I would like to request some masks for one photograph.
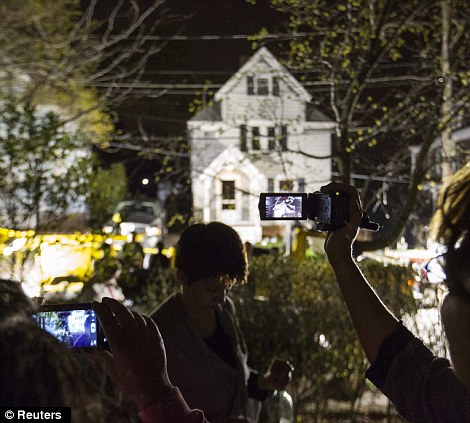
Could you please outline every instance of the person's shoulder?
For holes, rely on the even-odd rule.
[[[171,295],[163,302],[152,312],[150,316],[158,325],[162,325],[168,321],[174,320],[175,316],[179,314],[179,310],[180,308],[176,297],[176,293]]]

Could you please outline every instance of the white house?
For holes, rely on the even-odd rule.
[[[0,170],[6,172],[5,184],[0,191],[0,226],[21,225],[13,229],[27,229],[35,227],[37,223],[37,214],[31,212],[26,205],[32,208],[33,199],[30,191],[21,188],[21,184],[27,180],[28,174],[31,175],[31,162],[36,154],[40,154],[41,150],[28,153],[29,161],[18,162],[18,151],[8,150],[7,143],[3,143],[0,148],[0,152],[4,157],[3,163],[0,163]],[[42,184],[41,188],[55,186],[53,178],[59,176],[64,177],[74,164],[83,159],[91,159],[91,143],[84,142],[82,146],[66,152],[62,147],[58,146],[40,161],[36,163],[36,171],[40,172]],[[5,97],[0,100],[0,105],[5,106],[8,96],[15,98],[21,98],[25,93],[25,87],[33,82],[26,74],[19,72],[13,75],[0,70],[0,79],[3,85],[0,91]],[[65,120],[68,116],[62,107],[52,102],[44,101],[35,105],[35,125],[45,122],[49,113],[53,113]],[[9,121],[6,113],[0,120],[0,142],[7,137],[9,132],[14,136],[12,138],[27,140],[28,136],[21,127],[22,121]],[[84,215],[86,211],[85,195],[75,195],[75,191],[70,190],[66,195],[69,195],[67,213]],[[57,131],[72,136],[77,133],[80,123],[79,119],[65,123]],[[43,213],[52,206],[43,200],[38,204],[39,212]],[[19,113],[24,106],[19,103],[15,105]],[[50,142],[51,149],[54,143]],[[15,224],[14,220],[20,223]],[[34,145],[38,147],[38,142]],[[14,215],[14,219],[9,218]]]
[[[244,241],[257,242],[265,236],[282,235],[287,224],[277,221],[260,221],[258,210],[258,200],[260,192],[312,192],[331,180],[331,135],[335,124],[310,104],[312,97],[305,89],[276,59],[264,46],[256,52],[216,93],[214,104],[199,112],[187,123],[191,152],[191,167],[194,219],[205,222],[217,220],[229,224],[237,230]]]

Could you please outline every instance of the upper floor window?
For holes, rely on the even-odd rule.
[[[240,150],[246,152],[250,150],[253,151],[263,150],[274,151],[288,151],[288,135],[287,126],[283,125],[274,127],[253,127],[245,125],[240,125]]]
[[[287,126],[283,125],[278,127],[267,127],[268,146],[268,150],[275,151],[287,151]]]
[[[246,152],[247,150],[247,138],[248,130],[247,125],[240,125],[240,150]]]
[[[259,78],[256,80],[257,84],[257,94],[259,95],[263,95],[265,96],[269,94],[269,83],[267,78]]]
[[[275,128],[273,127],[268,127],[268,150],[275,150],[276,148],[276,137]]]
[[[258,76],[249,75],[247,78],[247,95],[269,96],[267,95],[279,96],[279,77],[264,76]]]
[[[260,138],[260,131],[259,127],[253,127],[252,130],[252,149],[255,150],[259,150],[261,149]]]

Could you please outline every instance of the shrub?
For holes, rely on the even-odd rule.
[[[236,302],[239,321],[248,345],[250,366],[265,372],[274,356],[289,360],[295,367],[293,379],[289,390],[293,397],[297,415],[305,414],[308,406],[313,412],[314,421],[322,418],[328,399],[348,401],[353,415],[356,402],[367,387],[364,377],[367,362],[344,304],[332,270],[325,256],[321,255],[306,258],[299,262],[284,256],[271,255],[255,257],[250,263],[249,284],[236,288],[232,295]],[[397,316],[408,314],[413,315],[416,311],[416,306],[408,280],[413,277],[412,269],[399,266],[386,266],[373,260],[364,260],[359,265],[383,300]]]
[[[250,366],[265,372],[275,357],[289,360],[295,368],[292,382],[288,389],[293,397],[297,415],[318,421],[325,417],[327,401],[331,399],[349,402],[351,418],[355,415],[356,400],[371,386],[365,383],[364,373],[368,365],[343,301],[333,272],[325,256],[317,255],[299,261],[289,257],[277,255],[263,255],[250,260],[249,284],[234,287],[230,295],[235,301],[240,325],[248,346]],[[386,266],[373,260],[367,259],[360,262],[360,267],[385,303],[397,316],[414,315],[417,310],[409,280],[414,278],[412,268],[390,265]],[[149,280],[141,297],[134,302],[143,313],[150,313],[176,289],[174,272],[170,269],[159,273]]]

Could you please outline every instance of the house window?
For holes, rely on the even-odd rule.
[[[244,152],[251,151],[258,151],[262,150],[275,151],[288,151],[287,144],[288,139],[287,126],[267,127],[259,128],[261,127],[250,127],[246,125],[240,125],[240,150]]]
[[[251,96],[253,95],[266,96],[271,95],[275,96],[279,96],[279,77],[274,77],[272,78],[264,76],[260,77],[256,77],[252,75],[248,75],[246,79],[247,87],[247,95]]]
[[[280,192],[281,191],[293,191],[294,185],[293,181],[291,180],[281,180],[279,183]]]
[[[268,127],[268,150],[272,151],[275,150],[276,140],[275,128],[273,127]]]
[[[254,95],[254,80],[253,76],[247,76],[247,95]]]
[[[283,126],[274,128],[275,127],[268,127],[268,150],[273,151],[287,151],[287,126]]]
[[[269,82],[267,78],[259,78],[256,80],[257,84],[257,94],[260,95],[267,96],[269,93]]]
[[[235,181],[222,181],[222,209],[225,210],[235,210]]]
[[[253,127],[252,130],[252,149],[255,150],[260,150],[261,146],[260,145],[260,131],[259,127]]]
[[[247,126],[245,125],[240,125],[240,150],[243,151],[247,152]]]

